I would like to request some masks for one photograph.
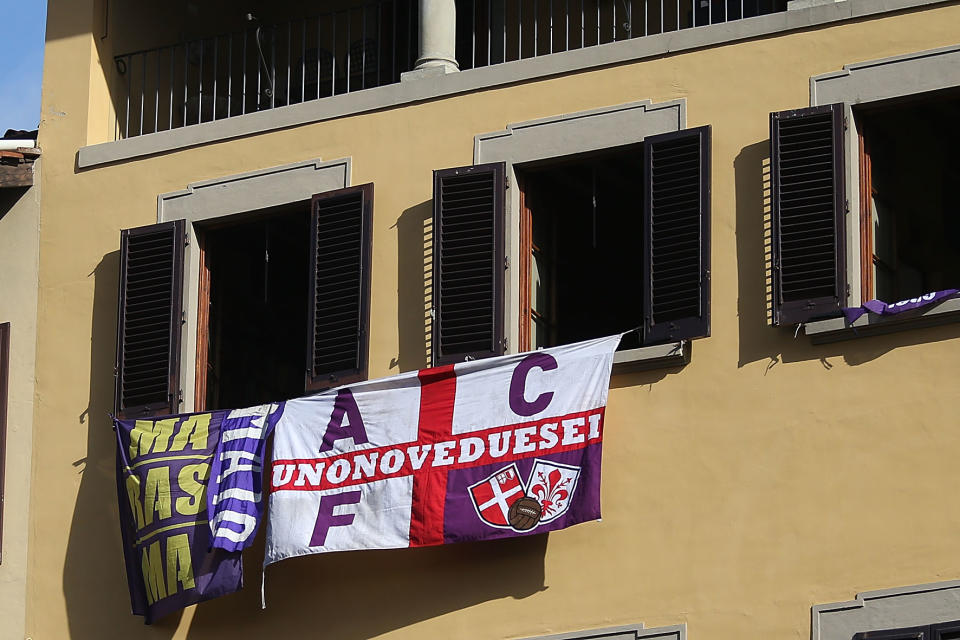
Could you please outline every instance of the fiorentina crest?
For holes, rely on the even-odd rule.
[[[500,469],[478,483],[468,488],[477,514],[484,523],[492,527],[510,529],[519,532],[529,531],[539,525],[551,522],[567,511],[576,488],[581,468],[537,459],[525,486],[515,463]]]

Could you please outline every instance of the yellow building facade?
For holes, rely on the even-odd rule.
[[[960,562],[952,524],[960,524],[960,508],[949,496],[960,449],[954,364],[960,356],[959,307],[953,299],[896,317],[868,314],[851,325],[836,313],[794,320],[780,301],[786,195],[773,195],[787,159],[771,160],[771,114],[836,103],[835,191],[843,194],[835,240],[845,247],[839,306],[858,306],[883,286],[912,298],[920,281],[924,292],[959,287],[943,248],[943,265],[924,262],[906,249],[918,242],[929,256],[942,249],[918,237],[910,206],[893,204],[898,262],[888,272],[881,202],[908,202],[914,191],[944,190],[921,180],[883,178],[898,171],[909,141],[951,139],[960,84],[960,3],[928,0],[795,1],[748,16],[725,7],[724,19],[668,12],[660,2],[657,17],[677,23],[639,33],[638,1],[631,8],[630,38],[485,64],[429,64],[394,82],[192,124],[190,99],[149,95],[150,78],[171,60],[161,57],[138,68],[129,53],[244,28],[243,11],[234,7],[51,0],[49,9],[39,144],[43,154],[25,609],[9,615],[23,621],[23,638],[768,638],[846,639],[858,633],[960,620]],[[370,551],[290,559],[269,570],[266,610],[259,609],[261,539],[245,554],[247,588],[147,626],[130,614],[115,499],[113,412],[121,230],[185,219],[185,255],[177,412],[195,410],[212,383],[195,364],[205,343],[198,235],[232,216],[288,210],[313,194],[373,183],[367,378],[379,378],[431,365],[436,354],[432,252],[434,170],[504,162],[503,349],[539,345],[522,226],[533,183],[548,175],[554,182],[539,193],[571,188],[578,174],[584,182],[649,185],[641,153],[652,136],[708,126],[706,262],[708,330],[636,346],[620,356],[611,379],[603,472],[603,519],[544,536],[399,551]],[[632,273],[611,271],[605,285],[613,307],[593,306],[590,321],[612,314],[622,330],[643,324],[644,315],[618,316],[621,300],[641,299],[645,287]],[[428,1],[416,7],[423,31],[483,13],[461,2],[459,19],[431,21]],[[276,20],[315,15],[309,5],[250,7]],[[584,168],[614,152],[634,155],[598,176]],[[628,192],[616,199],[624,225],[644,213]],[[872,141],[874,188],[864,187],[862,138]],[[952,210],[949,197],[915,194],[922,209]],[[557,244],[553,261],[590,260]],[[491,52],[462,37],[470,57]],[[930,236],[948,238],[949,224],[928,227]],[[636,261],[644,254],[642,232],[634,236]],[[866,246],[861,221],[878,235]]]

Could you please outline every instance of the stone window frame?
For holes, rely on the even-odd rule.
[[[809,83],[810,106],[843,103],[846,127],[844,145],[847,212],[845,231],[847,282],[860,283],[860,198],[859,131],[854,113],[856,107],[898,98],[960,87],[960,44],[845,65],[842,70],[811,76]],[[803,330],[815,344],[849,339],[960,320],[960,299],[955,298],[907,317],[884,317],[866,314],[850,325],[843,317],[807,322]],[[859,306],[862,302],[859,286],[849,286],[846,306]]]
[[[816,605],[812,607],[811,640],[852,640],[855,633],[921,626],[954,621],[960,616],[960,580],[948,581],[870,591],[857,594],[852,601]]]
[[[182,401],[179,412],[192,412],[195,407],[196,372],[200,268],[200,253],[194,224],[301,202],[308,208],[313,195],[351,186],[351,157],[328,161],[318,158],[191,183],[184,190],[158,194],[157,223],[181,219],[186,220],[188,241],[184,254],[184,278],[182,300],[184,319],[180,352]]]
[[[645,100],[511,124],[503,130],[475,135],[473,161],[475,165],[499,162],[505,162],[507,179],[505,244],[510,265],[520,265],[520,195],[517,186],[516,168],[530,163],[572,156],[583,153],[607,150],[640,143],[649,136],[679,131],[687,128],[686,98],[656,103]],[[686,365],[690,359],[690,340],[620,351],[615,357],[614,372]],[[514,353],[519,342],[520,276],[518,268],[510,268],[507,273],[504,297],[505,331],[508,338],[508,353]]]

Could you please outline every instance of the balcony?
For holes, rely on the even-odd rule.
[[[116,139],[126,138],[183,127],[397,82],[402,72],[412,69],[416,56],[416,7],[410,0],[380,0],[314,16],[263,25],[251,15],[241,30],[115,56]]]
[[[116,110],[115,139],[129,138],[397,83],[403,73],[414,69],[418,56],[418,4],[412,0],[373,0],[311,16],[264,23],[248,13],[240,29],[115,56],[113,84]],[[459,69],[466,70],[742,19],[786,10],[787,0],[466,0],[457,2],[455,53]]]

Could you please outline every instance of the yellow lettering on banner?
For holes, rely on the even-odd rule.
[[[185,418],[173,440],[169,450],[172,451],[182,451],[188,443],[194,450],[201,451],[207,448],[209,425],[211,414],[198,414]]]
[[[133,429],[130,434],[130,441],[129,454],[132,463],[134,458],[151,453],[157,453],[166,451],[170,441],[177,418],[169,418],[157,421],[145,420],[137,420]]]
[[[183,591],[195,587],[188,534],[179,534],[171,537],[167,540],[167,551],[166,556],[167,560],[168,594],[173,594],[181,590],[178,586],[182,584]]]
[[[142,504],[140,501],[140,485],[139,478],[135,475],[128,475],[125,481],[127,494],[131,509],[136,522],[137,529],[144,527],[144,513]]]
[[[160,541],[155,541],[147,548],[143,548],[141,566],[148,603],[152,605],[155,601],[165,598],[167,594],[163,571],[163,559],[161,551]]]
[[[208,477],[210,464],[205,463],[190,465],[185,465],[181,470],[178,476],[178,482],[180,489],[188,493],[190,497],[178,497],[175,504],[177,513],[181,515],[194,515],[201,511],[204,505],[205,482]]]
[[[154,513],[158,513],[160,521],[171,517],[171,497],[169,473],[169,467],[162,466],[154,468],[148,470],[145,483],[144,500],[144,524],[149,525],[153,523]]]

